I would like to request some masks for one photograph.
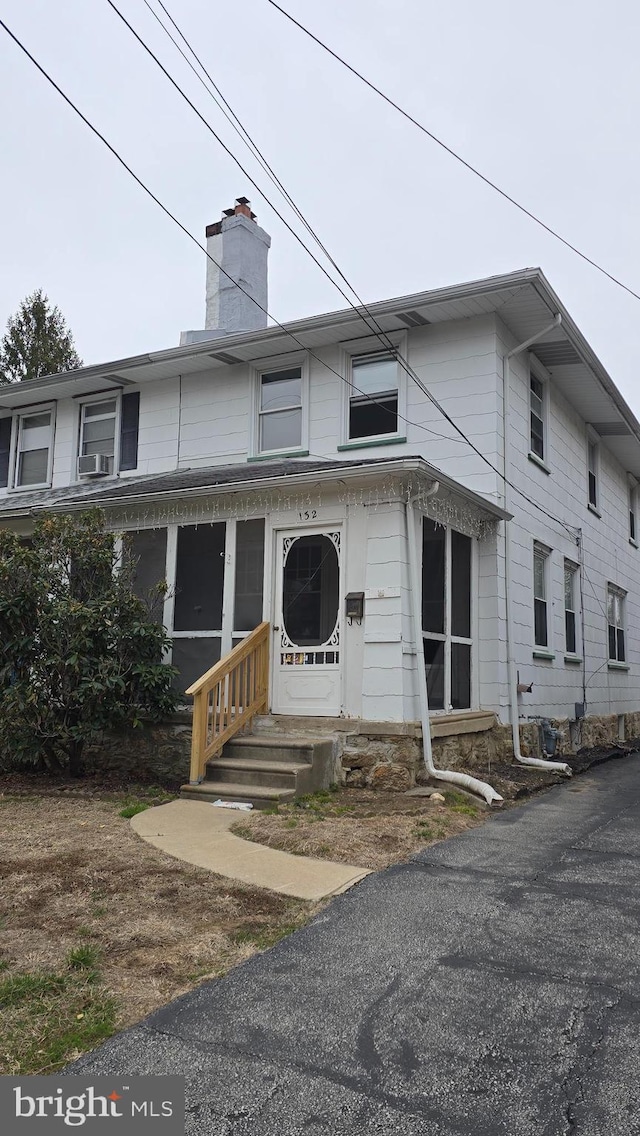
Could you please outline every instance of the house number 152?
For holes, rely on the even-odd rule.
[[[307,520],[316,519],[317,515],[317,511],[316,509],[299,512],[299,520]]]

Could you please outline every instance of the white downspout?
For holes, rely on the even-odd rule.
[[[416,650],[417,674],[422,729],[424,762],[428,773],[431,777],[457,785],[484,798],[489,805],[500,805],[503,799],[489,784],[464,773],[436,769],[433,763],[426,670],[423,646],[421,608],[422,587],[418,567],[415,518],[412,499],[408,498],[406,502],[405,515],[407,531],[410,585],[411,589],[413,633]],[[440,484],[436,481],[426,495],[430,496],[438,491]]]
[[[523,756],[520,745],[519,722],[519,712],[517,694],[517,673],[514,652],[512,597],[513,592],[510,521],[504,520],[506,629],[507,641],[507,658],[510,704],[510,712],[514,757],[521,764],[558,772],[571,776],[572,772],[570,766],[565,763]],[[509,446],[510,360],[561,323],[561,315],[557,313],[552,323],[536,334],[504,355],[503,430],[504,460],[503,469],[504,491],[504,509],[508,512],[508,484],[507,477]]]

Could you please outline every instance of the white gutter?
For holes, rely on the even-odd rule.
[[[423,744],[423,756],[427,772],[432,778],[455,784],[482,797],[490,805],[500,805],[503,799],[490,785],[469,775],[453,771],[436,769],[433,762],[426,670],[423,647],[421,609],[421,582],[418,570],[418,557],[416,539],[416,524],[412,498],[406,500],[405,513],[407,532],[410,584],[411,588],[413,633],[416,651],[418,689],[420,704]],[[425,495],[430,496],[438,492],[439,483],[435,482]]]
[[[519,726],[519,713],[517,689],[517,675],[514,646],[512,596],[513,590],[510,523],[505,521],[504,545],[505,549],[505,591],[508,677],[510,702],[510,712],[514,757],[521,764],[559,772],[571,777],[572,773],[570,766],[565,763],[536,758],[526,757],[521,753]],[[558,312],[551,324],[504,355],[503,430],[504,460],[503,470],[504,490],[504,506],[506,512],[508,500],[508,484],[507,477],[509,446],[510,374],[510,360],[527,348],[561,323],[561,316]]]

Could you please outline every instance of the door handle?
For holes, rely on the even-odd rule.
[[[281,627],[274,625],[273,628],[274,631],[279,631]]]

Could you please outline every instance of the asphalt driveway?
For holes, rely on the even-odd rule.
[[[226,976],[179,999],[77,1063],[70,1071],[88,1073],[184,1073],[187,1077],[187,1133],[202,1136],[316,1136],[327,1133],[450,1136],[627,1136],[640,1132],[640,1022],[638,982],[640,966],[640,757],[630,757],[603,765],[517,809],[493,816],[485,826],[428,850],[410,863],[373,875],[336,900],[311,925]]]

